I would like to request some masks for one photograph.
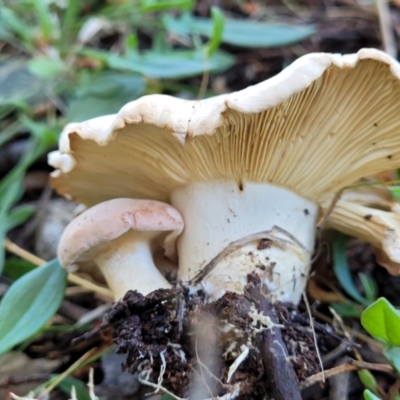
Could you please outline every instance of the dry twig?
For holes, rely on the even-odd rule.
[[[75,284],[85,288],[90,291],[92,291],[108,298],[113,299],[113,294],[109,289],[102,287],[91,282],[72,273],[68,273],[68,281]],[[23,249],[8,239],[5,239],[4,244],[6,250],[36,265],[40,266],[46,263],[46,261]]]
[[[309,376],[307,379],[300,383],[300,388],[304,389],[317,383],[323,381],[323,377],[328,378],[346,372],[354,370],[366,369],[388,373],[394,372],[394,369],[388,364],[381,364],[369,363],[364,361],[360,361],[349,358],[346,363],[330,369],[323,372],[325,373],[320,372],[316,374]]]
[[[325,382],[325,375],[324,368],[323,364],[318,345],[315,330],[313,318],[311,310],[307,296],[305,291],[303,291],[303,297],[309,317],[310,325],[312,332],[314,342],[317,355],[320,364],[322,377],[322,381]]]
[[[99,349],[95,348],[92,348],[81,357],[75,362],[66,370],[55,378],[47,388],[39,394],[38,399],[41,399],[48,395],[55,387],[59,384],[68,376],[78,368],[93,355]]]
[[[389,5],[387,0],[376,0],[377,7],[381,36],[384,49],[386,53],[395,58],[397,57],[397,48],[390,12]]]
[[[373,347],[375,351],[380,352],[384,351],[383,350],[383,345],[370,337],[360,332],[354,332],[353,335],[363,342],[367,343],[372,347]],[[334,323],[333,322],[333,319],[322,313],[314,310],[312,312],[314,316],[321,320],[330,324]],[[351,328],[345,325],[343,325],[343,329],[344,328],[346,332],[352,332]]]

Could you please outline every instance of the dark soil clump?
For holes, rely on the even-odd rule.
[[[293,305],[280,303],[271,305],[265,296],[261,294],[259,278],[254,275],[250,277],[244,296],[229,292],[215,302],[205,304],[202,292],[192,295],[181,289],[168,289],[158,290],[145,297],[131,290],[106,316],[102,324],[97,330],[112,326],[118,353],[123,353],[127,355],[123,368],[132,373],[138,372],[141,382],[150,386],[156,391],[167,390],[182,398],[202,399],[225,395],[224,399],[261,399],[272,396],[276,399],[300,399],[299,382],[318,371],[318,362],[308,317],[300,313]]]

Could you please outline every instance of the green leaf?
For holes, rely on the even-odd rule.
[[[11,9],[2,5],[0,15],[0,25],[21,39],[24,43],[29,49],[33,49],[32,43],[33,39],[32,31],[33,29],[31,26],[27,25],[25,21],[22,19]]]
[[[377,383],[375,378],[372,373],[368,370],[364,369],[362,369],[358,371],[358,375],[360,380],[367,389],[374,393],[377,393]]]
[[[382,399],[371,392],[371,391],[367,389],[363,392],[364,400],[380,400]]]
[[[384,349],[383,353],[386,358],[390,361],[391,365],[395,368],[398,373],[400,373],[400,348],[398,347],[390,347],[385,349]]]
[[[33,263],[17,257],[8,257],[5,262],[3,273],[13,280],[15,281],[22,276],[36,268],[38,268]]]
[[[221,10],[217,7],[213,6],[211,9],[212,23],[212,34],[209,42],[207,46],[207,52],[208,56],[212,55],[219,47],[221,42],[224,29],[225,22],[225,18]]]
[[[128,102],[136,99],[144,93],[145,88],[145,84],[142,76],[109,71],[105,71],[96,75],[87,76],[83,76],[75,97],[70,103],[67,117],[68,121],[78,122],[95,117],[99,115],[111,114],[117,112],[124,105]]]
[[[28,152],[27,158],[29,163],[31,163],[44,154],[52,147],[56,145],[58,140],[59,134],[61,127],[56,124],[54,125],[50,125],[47,123],[42,123],[29,119],[26,115],[22,115],[20,118],[21,123],[29,130],[32,136],[32,142]]]
[[[18,121],[14,121],[11,123],[1,131],[0,136],[0,147],[2,146],[20,132],[21,126],[21,125]]]
[[[14,38],[14,35],[4,26],[0,24],[0,40],[7,42],[12,42]]]
[[[203,50],[177,50],[161,52],[148,51],[141,54],[129,54],[125,56],[120,56],[113,54],[108,54],[106,61],[111,68],[136,72],[149,77],[161,79],[174,79],[195,76],[201,74],[206,70],[213,72],[217,72],[225,70],[231,67],[234,63],[233,57],[226,53],[219,51],[214,52],[209,58]]]
[[[394,308],[392,304],[390,304],[388,300],[384,298],[379,298],[364,311],[361,317],[361,322],[364,328],[373,336],[385,342],[390,346],[400,346],[400,312]]]
[[[400,186],[388,186],[389,191],[391,194],[396,200],[400,200]]]
[[[8,229],[12,224],[8,219],[8,213],[9,209],[21,196],[23,192],[23,186],[22,182],[23,176],[23,171],[20,170],[18,164],[18,165],[5,176],[0,182],[0,243],[3,243],[6,234]],[[0,246],[0,275],[3,269],[5,257],[5,251],[4,246]]]
[[[47,322],[55,313],[59,307],[63,299],[65,290],[67,273],[60,265],[56,258],[43,266],[37,268],[26,274],[15,282],[9,289],[4,296],[0,304],[0,354],[4,353],[23,341],[36,334]]]
[[[137,52],[139,41],[137,34],[131,34],[126,37],[125,46],[128,52]]]
[[[15,202],[19,200],[23,193],[23,172],[19,169],[14,169],[0,181],[0,217],[4,215]]]
[[[26,217],[29,212],[27,208],[20,209],[8,215],[13,204],[19,200],[23,193],[23,179],[27,168],[40,156],[46,152],[48,148],[56,143],[57,135],[48,125],[34,122],[24,115],[21,119],[22,125],[26,127],[30,130],[32,137],[29,142],[27,149],[22,157],[16,165],[0,181],[0,243],[3,243],[5,235],[10,228],[14,227],[16,223]],[[4,246],[0,246],[0,274],[4,265]]]
[[[33,75],[28,71],[26,59],[18,58],[13,59],[0,63],[0,109],[7,106],[10,107],[23,106],[27,102],[36,100],[40,101],[46,97],[45,93],[45,86],[44,82]]]
[[[39,24],[43,37],[46,41],[52,36],[53,30],[53,25],[52,16],[49,7],[49,3],[44,0],[32,0],[32,1]]]
[[[370,301],[362,296],[359,292],[353,281],[352,277],[350,273],[349,267],[346,256],[346,236],[338,233],[333,243],[333,269],[338,280],[345,291],[355,300],[360,303],[364,305],[369,305]]]
[[[141,0],[141,5],[138,12],[156,12],[168,10],[173,9],[177,9],[186,10],[191,9],[194,5],[194,0]]]
[[[27,65],[30,72],[37,77],[43,79],[48,79],[48,80],[52,79],[58,75],[64,73],[66,68],[64,63],[61,59],[45,57],[46,56],[38,56],[33,58],[29,61]]]
[[[375,281],[376,280],[374,280],[363,273],[359,273],[359,278],[364,290],[365,296],[366,299],[371,302],[375,301],[377,296],[377,285]]]
[[[67,7],[63,15],[61,26],[60,48],[64,49],[68,46],[69,42],[73,43],[74,37],[74,26],[77,22],[82,3],[80,0],[69,0],[67,3]]]
[[[311,25],[296,26],[292,25],[261,22],[250,20],[238,20],[226,19],[224,30],[222,36],[222,42],[240,47],[255,48],[279,47],[299,42],[315,33],[315,28]],[[168,31],[183,35],[202,35],[209,38],[212,37],[213,27],[213,22],[207,18],[197,18],[186,13],[179,18],[174,18],[170,16],[164,16],[163,21],[164,25]]]
[[[57,387],[69,396],[71,395],[71,391],[72,387],[75,387],[77,399],[80,400],[91,400],[91,398],[87,389],[86,385],[80,380],[70,377],[65,377],[57,386]],[[56,374],[51,377],[56,377]]]
[[[364,306],[359,306],[361,305],[357,304],[352,303],[346,304],[334,302],[329,305],[337,312],[337,313],[343,317],[355,317],[360,318],[361,315],[364,309]]]
[[[23,223],[33,215],[35,211],[36,210],[34,206],[30,205],[22,205],[14,208],[8,213],[6,221],[6,226],[4,227],[5,231],[8,231]]]
[[[36,159],[42,155],[52,146],[57,142],[57,132],[46,124],[38,123],[31,120],[24,115],[21,118],[22,125],[29,129],[33,137],[31,138],[24,154],[17,164],[12,170],[8,172],[6,176],[0,181],[0,216],[11,207],[11,205],[19,199],[23,192],[23,179],[25,171]]]

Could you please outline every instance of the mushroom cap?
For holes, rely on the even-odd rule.
[[[353,188],[344,190],[339,199],[345,201],[359,204],[364,206],[376,208],[381,210],[390,211],[395,210],[398,206],[398,204],[393,197],[390,192],[388,188],[384,183],[371,185],[368,183],[373,182],[377,182],[370,180],[361,180],[359,185],[365,184],[365,186],[358,186],[357,182],[355,188]]]
[[[384,211],[352,202],[339,199],[329,216],[328,222],[328,226],[338,230],[348,235],[360,238],[367,241],[376,247],[382,248],[393,261],[400,262],[400,215],[392,212]]]
[[[393,275],[400,275],[400,205],[391,195],[387,187],[383,185],[375,186],[364,186],[346,190],[342,194],[341,198],[337,202],[329,214],[327,222],[327,226],[354,237],[358,237],[372,244],[378,264],[384,267]],[[325,211],[329,209],[331,205],[327,202],[321,206]]]
[[[138,200],[119,198],[100,203],[87,210],[72,221],[65,229],[59,243],[58,250],[58,256],[62,265],[66,267],[76,263],[85,262],[91,260],[97,252],[102,250],[104,245],[120,237],[129,232],[135,231],[144,233],[144,237],[150,240],[163,232],[172,231],[165,239],[164,243],[165,255],[172,259],[176,257],[175,241],[184,228],[183,220],[179,212],[171,206],[161,202],[149,200]]]
[[[383,249],[375,247],[373,250],[378,264],[386,269],[391,275],[395,276],[399,276],[400,274],[400,263],[398,262],[393,261],[390,257]]]
[[[49,163],[56,168],[52,175],[53,184],[59,193],[88,205],[119,197],[144,198],[169,201],[171,192],[192,183],[216,179],[235,180],[239,185],[244,181],[266,182],[285,187],[314,202],[322,202],[331,194],[362,177],[398,167],[400,163],[400,119],[397,114],[400,107],[400,67],[396,60],[379,50],[364,49],[355,54],[347,55],[316,53],[303,56],[273,78],[244,90],[199,101],[190,101],[163,95],[148,95],[125,105],[117,115],[96,118],[79,124],[68,124],[61,135],[59,149],[49,155]]]

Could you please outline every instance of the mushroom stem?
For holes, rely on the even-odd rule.
[[[154,263],[150,246],[148,241],[138,239],[138,234],[132,231],[111,242],[104,245],[104,249],[93,259],[101,270],[113,293],[116,301],[120,300],[128,290],[138,290],[141,294],[145,295],[157,289],[172,287],[169,283],[162,275]]]
[[[189,282],[212,260],[232,243],[257,232],[267,231],[262,247],[259,240],[255,240],[235,249],[220,260],[210,272],[199,283],[212,300],[219,298],[227,291],[243,293],[248,274],[254,272],[258,273],[271,300],[298,302],[305,287],[315,240],[315,229],[318,211],[318,206],[287,189],[270,184],[250,182],[237,183],[231,180],[216,180],[207,182],[195,183],[175,191],[172,195],[171,202],[182,214],[185,221],[185,230],[178,240],[179,268],[179,278],[185,282]]]

